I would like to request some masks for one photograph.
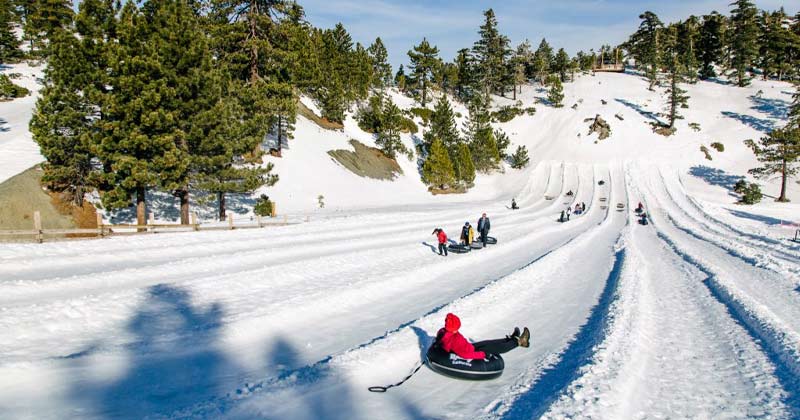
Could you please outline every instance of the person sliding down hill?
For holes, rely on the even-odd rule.
[[[639,214],[643,212],[644,210],[643,204],[640,202],[639,202],[636,209],[635,210],[636,213]]]
[[[514,198],[512,198],[511,205],[511,209],[514,210],[518,209],[517,203],[516,202]]]
[[[433,230],[433,234],[437,236],[438,242],[438,247],[439,255],[448,256],[447,245],[448,238],[444,231],[440,227]]]
[[[485,247],[487,243],[487,240],[490,229],[490,221],[486,214],[487,213],[483,213],[481,218],[478,220],[477,229],[481,236],[481,241]]]
[[[495,355],[505,353],[518,347],[529,348],[530,332],[526,326],[522,332],[516,327],[511,335],[501,339],[487,340],[474,343],[467,341],[459,331],[461,324],[460,318],[451,313],[447,313],[445,320],[445,326],[438,331],[436,338],[435,345],[439,345],[445,352],[453,353],[464,359],[485,359],[489,355],[493,354]]]

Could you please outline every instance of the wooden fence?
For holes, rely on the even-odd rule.
[[[0,243],[4,240],[32,240],[39,243],[53,239],[73,239],[80,238],[85,239],[115,236],[179,232],[226,230],[253,229],[269,227],[284,226],[302,223],[303,220],[294,219],[290,221],[286,215],[280,218],[275,216],[267,218],[257,216],[235,220],[233,215],[228,215],[225,222],[204,224],[199,223],[196,213],[191,214],[191,224],[178,224],[156,223],[151,213],[146,225],[128,224],[104,224],[101,215],[97,215],[97,228],[42,229],[41,212],[35,211],[33,215],[33,229],[27,230],[0,230]],[[308,222],[310,218],[306,217],[304,221]]]

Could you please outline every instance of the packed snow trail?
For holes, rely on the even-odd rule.
[[[273,266],[262,260],[259,268],[247,269],[249,258],[237,260],[229,266],[239,269],[222,275],[209,268],[192,275],[170,275],[173,263],[155,267],[153,281],[143,278],[138,270],[123,269],[121,273],[105,272],[95,277],[104,287],[86,288],[86,275],[69,278],[59,287],[71,286],[80,289],[70,298],[15,306],[13,314],[2,321],[12,340],[3,344],[4,374],[37,377],[46,371],[63,372],[63,377],[72,379],[48,389],[36,389],[36,382],[15,384],[15,389],[2,393],[11,397],[8,404],[19,409],[48,394],[53,406],[42,405],[40,413],[46,413],[46,408],[58,409],[67,387],[88,387],[91,382],[81,371],[101,366],[113,370],[133,354],[146,365],[161,354],[145,339],[107,332],[129,330],[134,311],[144,312],[150,318],[159,310],[146,305],[146,301],[157,301],[171,309],[170,299],[182,289],[191,291],[197,306],[225,309],[212,324],[215,330],[225,326],[225,333],[215,340],[194,340],[191,332],[159,336],[159,346],[168,346],[172,343],[190,343],[180,357],[191,359],[213,347],[250,350],[237,358],[246,373],[221,372],[219,377],[193,380],[225,387],[246,379],[250,375],[296,366],[347,348],[355,340],[364,340],[386,330],[386,325],[395,325],[419,315],[511,271],[568,240],[563,234],[579,235],[592,220],[567,224],[567,231],[553,222],[556,210],[550,201],[537,218],[522,211],[510,213],[506,227],[501,216],[495,219],[496,232],[507,234],[503,245],[440,263],[438,259],[412,252],[407,263],[398,265],[389,260],[403,258],[394,250],[361,251],[311,260],[305,257]],[[301,347],[293,362],[277,360],[266,365],[259,359],[267,350],[266,345],[283,341],[282,336],[290,339],[287,345]],[[569,185],[581,198],[591,202],[593,174],[590,167],[584,167],[582,176],[587,177],[586,188],[578,189],[578,172],[570,169]],[[370,313],[370,320],[364,320],[359,330],[349,334],[330,334],[329,331],[346,331],[352,324],[349,313]],[[52,340],[52,335],[29,336],[24,332],[44,330],[62,335],[62,347],[47,349],[46,343]],[[193,257],[187,260],[186,267],[225,263]],[[247,278],[272,278],[268,284],[242,280],[243,275]],[[491,260],[490,270],[475,271],[475,266]],[[190,400],[193,392],[216,392],[220,389],[189,391],[181,401]],[[530,224],[513,225],[514,218],[534,219]],[[214,236],[237,235],[250,236],[251,232],[225,232]],[[412,290],[405,300],[395,299],[405,291]],[[225,244],[212,243],[209,248],[225,249]],[[455,289],[446,279],[460,279]],[[41,287],[55,287],[45,278]],[[138,398],[128,395],[127,400],[134,404]],[[125,287],[124,276],[130,276],[130,284]],[[428,268],[433,260],[438,263],[435,269]],[[291,333],[298,330],[305,332],[300,337]],[[96,242],[74,243],[79,247]],[[219,257],[232,258],[226,251]],[[34,288],[29,288],[34,297],[38,289]],[[374,278],[384,278],[380,283],[374,283]],[[167,284],[176,291],[156,284]],[[96,365],[75,369],[82,364]],[[176,235],[164,235],[165,240]],[[61,293],[70,296],[68,289]]]
[[[428,314],[412,323],[403,324],[388,334],[303,368],[289,371],[280,376],[253,384],[231,393],[231,397],[219,399],[176,413],[180,416],[228,416],[232,418],[316,418],[322,415],[332,418],[367,418],[371,412],[389,418],[440,417],[452,412],[469,419],[496,404],[508,391],[535,380],[541,370],[557,362],[560,354],[583,323],[605,285],[615,253],[613,246],[626,222],[626,213],[611,211],[593,205],[584,220],[605,220],[564,245],[519,270]],[[405,385],[386,394],[376,395],[367,392],[366,387],[395,381],[403,376],[420,360],[448,311],[461,314],[465,333],[473,337],[489,338],[504,335],[515,325],[529,325],[533,332],[532,349],[518,349],[506,355],[506,372],[500,379],[485,383],[454,381],[424,369]],[[621,185],[609,198],[614,202],[625,202]],[[586,262],[577,267],[569,264],[579,257]],[[248,396],[237,402],[242,394]]]
[[[726,307],[715,299],[704,284],[705,274],[684,261],[659,239],[653,226],[635,224],[626,232],[624,240],[627,257],[621,277],[618,297],[613,306],[609,331],[604,341],[596,349],[591,363],[581,371],[581,375],[542,418],[587,418],[610,419],[667,418],[735,418],[743,416],[758,418],[789,418],[791,411],[782,401],[788,396],[775,376],[775,367],[748,334],[729,314]]]
[[[800,387],[797,380],[800,375],[800,297],[793,283],[776,272],[756,266],[753,261],[722,246],[700,229],[690,229],[681,209],[671,200],[659,176],[644,173],[636,176],[647,185],[645,193],[651,199],[649,213],[658,229],[659,235],[675,252],[709,276],[706,282],[715,298],[725,304],[731,312],[748,330],[755,340],[763,341],[764,348],[776,364],[778,378],[784,379],[784,386],[791,393],[790,398],[795,402],[800,396]]]

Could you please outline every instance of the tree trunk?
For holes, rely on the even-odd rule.
[[[136,201],[137,225],[146,225],[146,201],[145,194],[146,190],[144,186],[140,186],[136,188]],[[139,228],[138,231],[144,231],[147,229]]]
[[[278,154],[279,158],[282,154],[283,128],[282,124],[283,122],[283,118],[280,114],[278,117],[277,130],[278,138],[277,136],[278,143],[277,152],[278,150]]]
[[[84,194],[84,190],[82,185],[77,185],[75,189],[74,195],[73,198],[73,202],[76,207],[82,208],[83,206]]]
[[[516,100],[517,96],[517,89],[516,84],[513,88],[513,100]]]
[[[179,198],[180,202],[180,224],[190,224],[189,209],[190,211],[189,198],[189,194],[188,187],[184,187],[178,191],[175,195]]]
[[[782,175],[781,189],[779,198],[775,201],[782,202],[787,202],[786,194],[787,178],[787,162],[784,160],[782,163],[781,175]]]
[[[257,81],[259,77],[258,70],[258,63],[259,53],[257,45],[255,41],[256,37],[257,37],[256,22],[255,16],[259,14],[258,7],[258,2],[255,0],[250,1],[250,9],[248,13],[248,20],[250,32],[249,36],[251,41],[250,64],[249,62],[250,70],[250,76],[251,82]]]
[[[226,206],[225,193],[223,192],[218,192],[217,195],[218,195],[219,209],[219,220],[223,222],[226,218]]]
[[[422,81],[422,106],[424,109],[426,102],[426,89],[427,91],[426,81],[424,76],[423,74]]]

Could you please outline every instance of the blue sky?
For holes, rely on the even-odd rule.
[[[477,31],[483,20],[482,10],[493,8],[498,18],[500,31],[509,36],[514,46],[527,37],[535,48],[544,36],[553,47],[564,47],[571,55],[582,49],[586,51],[606,43],[616,46],[638,27],[638,15],[647,10],[653,11],[665,22],[680,20],[692,14],[704,14],[715,10],[728,15],[730,0],[506,0],[502,1],[470,0],[297,0],[305,9],[310,23],[327,29],[342,21],[356,41],[368,45],[379,35],[388,48],[391,62],[395,70],[400,63],[407,64],[407,51],[424,37],[439,47],[443,59],[451,60],[458,49],[471,46],[477,37]],[[774,10],[783,5],[789,14],[798,12],[798,0],[755,0],[759,9]]]

